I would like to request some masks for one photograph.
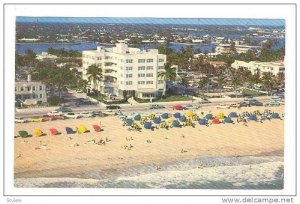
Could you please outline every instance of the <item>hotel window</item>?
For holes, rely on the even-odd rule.
[[[132,85],[132,81],[126,81],[126,85]]]
[[[126,63],[133,63],[133,60],[131,59],[126,59]]]
[[[153,62],[153,59],[147,59],[147,61],[148,63]]]
[[[39,86],[39,90],[42,90],[42,86]]]
[[[97,60],[101,60],[101,57],[97,57]]]
[[[146,77],[153,77],[153,73],[148,73],[147,72]]]
[[[146,70],[153,70],[153,66],[147,66]]]
[[[158,69],[164,69],[164,66],[158,66]]]
[[[159,59],[159,62],[164,62],[164,59]]]
[[[22,87],[19,89],[22,91],[24,91],[24,88]]]
[[[145,63],[145,59],[138,59],[138,63]]]
[[[141,85],[145,84],[145,81],[138,81],[138,84]]]
[[[36,89],[35,85],[34,87],[33,85],[32,90],[35,91]]]
[[[140,66],[139,65],[138,70],[145,70],[145,66]]]
[[[15,91],[17,91],[17,87],[15,87]]]
[[[158,83],[159,84],[164,84],[164,81],[163,80],[159,80]]]
[[[126,78],[132,78],[132,74],[126,74]]]
[[[126,69],[127,71],[132,70],[132,67],[126,67]]]
[[[153,84],[153,81],[147,81],[146,84]]]
[[[31,89],[30,85],[28,88],[27,86],[27,91],[30,91]]]
[[[138,77],[145,77],[145,74],[138,74]]]
[[[43,96],[44,95],[40,94],[40,98],[43,98]]]

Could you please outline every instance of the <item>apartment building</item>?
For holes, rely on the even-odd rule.
[[[258,70],[262,73],[266,72],[270,72],[276,76],[277,75],[280,73],[284,73],[285,71],[284,61],[272,62],[263,62],[253,61],[247,62],[243,61],[235,60],[235,62],[230,66],[236,69],[243,68],[250,70],[252,74],[256,73]]]
[[[37,55],[36,58],[36,59],[41,60],[41,61],[46,59],[51,60],[56,60],[58,57],[55,55],[50,54],[47,52],[42,52],[42,53]]]
[[[235,45],[235,49],[238,54],[245,53],[249,52],[247,51],[259,52],[261,50],[261,46],[257,46],[241,45]]]
[[[157,49],[143,50],[136,48],[130,48],[127,44],[119,43],[115,47],[107,48],[101,46],[97,47],[97,50],[89,50],[83,51],[82,59],[83,71],[83,78],[88,80],[87,70],[90,65],[95,64],[102,68],[103,77],[94,84],[91,81],[91,88],[99,91],[104,94],[115,94],[120,97],[124,97],[124,91],[129,96],[135,96],[139,98],[153,98],[162,94],[165,88],[166,84],[164,80],[158,77],[159,72],[163,72],[166,61],[166,55],[159,54]]]
[[[231,53],[232,49],[231,51],[231,44],[219,44],[215,49],[215,53],[220,54],[226,54]]]
[[[28,77],[27,81],[19,81],[15,82],[15,99],[17,103],[17,104],[34,105],[41,103],[47,102],[46,86],[40,82],[35,81],[31,81],[31,77],[29,74]]]

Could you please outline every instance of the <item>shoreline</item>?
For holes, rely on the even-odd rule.
[[[95,170],[90,172],[80,173],[75,176],[69,174],[49,177],[15,177],[15,187],[21,188],[32,187],[39,187],[43,188],[56,187],[81,187],[92,188],[96,187],[101,188],[161,188],[199,188],[220,189],[227,188],[231,189],[238,185],[246,186],[252,188],[270,188],[279,189],[283,188],[283,156],[273,156],[254,156],[232,157],[202,157],[177,161],[168,162],[159,165],[159,170],[155,164],[134,166],[129,168],[124,168],[116,171],[106,170],[107,171]],[[224,181],[225,176],[232,173],[231,177]],[[185,178],[193,175],[189,173],[194,172],[193,179],[188,177],[186,182]],[[234,178],[234,172],[242,177],[238,178]],[[197,178],[199,181],[192,184],[188,184]],[[239,175],[247,169],[247,175]],[[214,185],[207,187],[210,182],[215,182]],[[182,178],[187,184],[182,184]],[[258,185],[261,181],[264,187]],[[232,170],[225,173],[224,170]],[[255,172],[255,178],[252,176]],[[221,184],[227,184],[227,187]]]

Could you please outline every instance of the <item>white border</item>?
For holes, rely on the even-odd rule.
[[[5,95],[5,102],[6,106],[5,115],[5,148],[6,148],[5,157],[6,163],[5,194],[10,195],[100,195],[183,195],[247,195],[290,195],[295,194],[295,135],[295,126],[294,122],[295,114],[295,90],[294,92],[295,83],[295,9],[293,5],[146,5],[79,5],[6,5],[5,10],[5,52],[6,56],[5,61],[5,80],[6,84]],[[14,115],[14,70],[15,32],[15,16],[55,16],[98,17],[158,17],[211,18],[273,18],[286,20],[286,97],[286,118],[290,118],[285,122],[285,186],[284,190],[250,190],[252,191],[242,190],[235,191],[229,190],[171,190],[143,189],[139,190],[131,189],[49,189],[28,189],[14,188],[13,183],[13,168],[14,154],[13,145],[14,125],[13,121]]]

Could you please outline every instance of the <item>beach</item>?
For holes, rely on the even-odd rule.
[[[34,187],[54,187],[71,182],[70,187],[76,187],[80,186],[87,187],[97,186],[105,188],[114,187],[155,188],[185,188],[182,184],[185,178],[190,181],[187,188],[205,188],[205,181],[224,181],[228,188],[261,188],[256,183],[265,182],[265,188],[283,188],[283,178],[279,172],[283,170],[284,136],[284,120],[277,119],[267,120],[262,123],[251,121],[246,126],[241,123],[229,124],[212,125],[208,127],[199,125],[196,121],[196,128],[190,127],[148,130],[143,128],[141,132],[135,131],[128,131],[128,127],[122,125],[122,121],[117,116],[61,120],[44,122],[15,124],[15,136],[19,130],[26,130],[31,135],[36,127],[44,131],[47,135],[41,137],[15,138],[15,187],[25,187],[38,185]],[[198,110],[197,112],[205,111],[214,114],[222,112],[226,115],[233,111],[239,112],[259,110],[263,111],[266,107],[249,107],[249,108],[217,110],[215,107],[208,110]],[[79,125],[84,125],[91,131],[83,134],[65,134],[64,127],[70,127],[74,129]],[[53,127],[63,133],[56,136],[51,136],[48,130]],[[281,115],[284,111],[284,106],[267,108],[273,111],[277,112]],[[97,123],[104,129],[100,132],[95,132],[91,126]],[[96,144],[100,139],[108,141],[104,144]],[[140,181],[144,185],[136,186],[133,181]],[[174,180],[175,186],[167,182]],[[215,188],[209,184],[206,188]],[[273,181],[280,182],[274,186]],[[131,146],[130,150],[123,146]],[[185,175],[195,175],[190,178]],[[119,181],[126,184],[114,183]],[[162,183],[164,177],[166,181]],[[59,184],[51,185],[58,182]]]

